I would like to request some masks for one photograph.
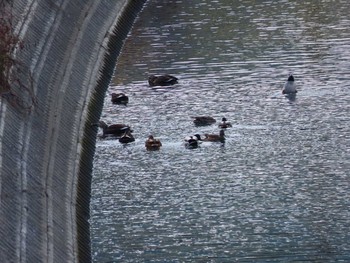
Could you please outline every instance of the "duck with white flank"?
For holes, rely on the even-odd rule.
[[[189,149],[193,149],[198,148],[199,144],[199,140],[196,136],[196,135],[194,136],[190,136],[185,138],[185,147]]]
[[[119,138],[119,142],[124,144],[132,142],[136,141],[135,140],[135,139],[131,133],[132,132],[128,129],[129,130],[126,130],[124,134]]]
[[[218,126],[220,126],[218,127],[223,129],[227,128],[232,127],[231,123],[227,121],[228,120],[224,117],[223,116],[222,121]]]
[[[290,75],[288,79],[284,85],[282,92],[282,94],[295,94],[297,93],[296,86],[295,84],[293,75]]]
[[[129,101],[129,100],[128,96],[123,93],[112,93],[111,96],[111,102],[114,104],[122,104],[126,105]]]

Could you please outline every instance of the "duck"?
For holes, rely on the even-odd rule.
[[[114,104],[124,104],[126,105],[129,101],[129,100],[128,96],[123,93],[111,93],[111,102]]]
[[[130,142],[134,142],[135,140],[135,139],[131,133],[131,131],[130,130],[126,130],[124,134],[119,138],[119,142],[123,144],[130,143]]]
[[[178,78],[175,77],[171,75],[165,74],[167,75],[163,75],[157,76],[153,75],[149,76],[148,80],[149,84],[149,86],[166,86],[173,85],[178,83]]]
[[[118,137],[122,136],[125,132],[126,131],[132,132],[130,126],[123,124],[117,124],[107,125],[104,121],[100,121],[96,124],[92,124],[92,126],[97,126],[103,129],[103,133],[101,137],[104,138],[108,136],[114,136]]]
[[[199,144],[199,139],[195,136],[190,136],[186,138],[185,139],[185,147],[189,149],[193,149],[198,148]]]
[[[291,74],[288,78],[288,79],[284,85],[283,89],[282,90],[282,94],[295,94],[297,93],[296,86],[294,82],[294,76]]]
[[[194,119],[193,121],[196,126],[204,126],[213,124],[217,121],[212,117],[210,116],[196,116],[198,117],[193,117]]]
[[[159,139],[155,139],[153,135],[149,135],[148,139],[145,142],[145,146],[148,151],[154,151],[159,150],[162,145],[161,141]]]
[[[201,141],[216,142],[222,142],[222,144],[225,140],[225,133],[223,129],[221,129],[219,133],[220,134],[204,134],[204,138],[203,139],[200,135],[194,135],[198,138],[200,138]],[[196,136],[200,136],[198,137]]]
[[[224,117],[223,116],[222,121],[219,125],[218,124],[219,128],[223,129],[227,128],[232,127],[231,123],[227,121],[228,120]]]

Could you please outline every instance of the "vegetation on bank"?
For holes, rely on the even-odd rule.
[[[15,56],[16,52],[24,48],[24,45],[20,38],[14,31],[13,23],[14,19],[12,11],[12,0],[0,0],[0,92],[1,98],[5,99],[13,106],[22,110],[31,110],[35,103],[35,98],[33,90],[33,80],[31,74],[24,64],[17,60]]]

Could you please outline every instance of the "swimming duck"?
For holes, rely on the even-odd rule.
[[[173,85],[177,83],[178,83],[178,78],[175,77],[171,75],[165,74],[167,75],[163,75],[157,76],[153,75],[149,76],[148,81],[150,86],[166,86]]]
[[[282,94],[293,94],[297,93],[296,87],[294,81],[294,79],[293,75],[290,75],[288,78],[288,79],[284,85],[282,92]]]
[[[189,149],[191,149],[198,148],[199,144],[199,139],[195,136],[190,136],[186,138],[185,139],[185,147]]]
[[[224,117],[223,116],[222,121],[218,126],[220,126],[218,127],[224,129],[230,127],[232,127],[231,123],[227,121],[228,120]]]
[[[194,119],[193,121],[195,125],[199,126],[203,126],[210,125],[216,122],[216,121],[213,117],[207,116],[196,116],[198,117],[193,117]]]
[[[111,102],[114,104],[125,104],[125,105],[127,104],[129,100],[128,96],[123,93],[112,93],[111,96]]]
[[[161,141],[158,139],[156,139],[152,136],[154,135],[149,135],[149,136],[145,143],[145,146],[148,151],[152,151],[159,150],[162,145]]]
[[[220,130],[219,134],[205,134],[203,135],[206,137],[199,139],[203,141],[218,142],[224,142],[225,140],[225,134],[224,130]]]
[[[104,138],[108,136],[114,136],[118,137],[123,135],[127,130],[130,132],[132,132],[130,126],[123,124],[117,124],[107,125],[104,121],[100,121],[96,124],[92,124],[92,126],[97,126],[103,129],[103,133],[101,137]]]
[[[132,142],[136,141],[135,140],[135,139],[131,133],[131,131],[130,130],[126,130],[124,134],[119,138],[119,142],[124,144]]]

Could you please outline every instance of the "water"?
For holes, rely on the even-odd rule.
[[[136,141],[125,147],[116,140],[98,140],[94,164],[91,209],[92,247],[94,262],[350,262],[350,179],[350,73],[350,2],[345,0],[331,1],[250,1],[246,0],[188,1],[153,0],[147,3],[127,41],[116,68],[115,77],[106,97],[102,119],[110,123],[126,123],[132,126]],[[225,116],[234,126],[226,131],[226,143],[202,143],[200,148],[191,150],[185,148],[183,138],[196,133],[219,133],[217,124],[205,127],[195,127],[190,116],[209,115],[219,120]],[[172,74],[180,78],[179,84],[169,88],[149,88],[147,81],[148,74]],[[298,89],[295,99],[285,97],[280,91],[289,74],[294,75]],[[164,145],[159,152],[146,152],[144,142],[150,133],[161,140]],[[127,106],[110,104],[110,92],[126,92],[131,99]]]

